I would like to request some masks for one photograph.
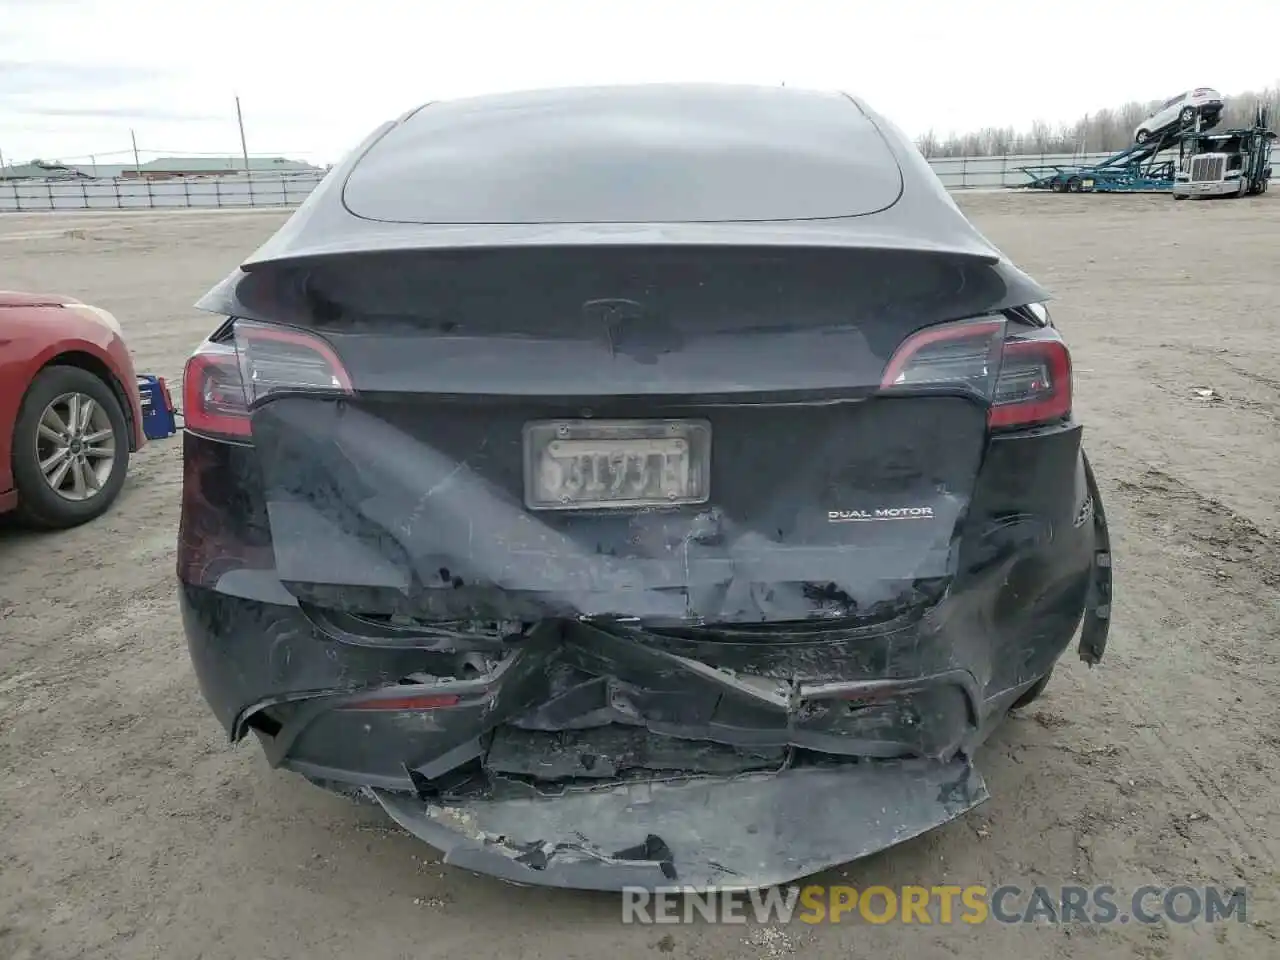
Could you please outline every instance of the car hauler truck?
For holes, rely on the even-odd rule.
[[[1063,192],[1109,193],[1118,192],[1170,192],[1177,198],[1265,193],[1271,173],[1272,144],[1277,135],[1268,129],[1268,109],[1258,106],[1252,127],[1210,133],[1200,120],[1191,129],[1171,127],[1090,166],[1052,164],[1018,167],[1029,179],[1018,187]]]
[[[1186,134],[1181,142],[1180,158],[1171,191],[1176,200],[1217,196],[1239,196],[1265,193],[1271,174],[1272,144],[1278,134],[1268,129],[1268,111],[1259,106],[1253,127],[1209,133]]]

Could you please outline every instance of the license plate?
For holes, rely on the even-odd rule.
[[[710,424],[699,420],[569,420],[532,422],[524,427],[525,505],[534,510],[574,510],[627,508],[703,503],[709,497]]]
[[[1091,179],[1086,179],[1082,181],[1082,185],[1084,189],[1091,189],[1095,186],[1095,181]]]

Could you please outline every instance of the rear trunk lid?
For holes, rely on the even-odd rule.
[[[650,625],[721,624],[899,617],[944,592],[955,567],[955,544],[984,451],[985,405],[956,389],[883,393],[880,386],[893,353],[914,330],[1027,302],[1037,292],[1019,273],[984,258],[880,250],[611,248],[427,253],[407,251],[304,261],[253,272],[239,288],[245,315],[303,326],[326,340],[350,381],[352,394],[331,398],[278,390],[255,406],[253,424],[279,576],[301,601],[330,609],[441,620],[536,620],[551,617],[639,619]]]

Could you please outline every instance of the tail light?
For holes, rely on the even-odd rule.
[[[251,410],[271,394],[300,392],[342,395],[352,393],[350,377],[330,345],[324,339],[304,331],[236,319],[233,341],[205,341],[188,360],[184,376],[183,413],[186,428],[195,433],[220,438],[247,440],[251,435]]]
[[[886,368],[881,384],[882,391],[935,387],[967,389],[989,403],[988,422],[991,428],[1024,427],[1062,419],[1070,415],[1072,404],[1071,365],[1069,351],[1053,328],[1047,327],[1010,337],[1006,319],[992,317],[928,327],[912,335],[900,346]]]
[[[1003,346],[1001,366],[988,418],[991,427],[1025,426],[1059,420],[1070,415],[1072,404],[1071,366],[1069,351],[1063,342],[1055,336],[1021,340],[1007,340]]]

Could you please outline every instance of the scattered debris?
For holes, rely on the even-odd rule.
[[[981,825],[976,830],[977,836],[981,839],[990,839],[991,833],[987,826]]]
[[[674,951],[675,945],[674,937],[670,934],[666,934],[653,944],[656,949],[663,953],[670,953]]]
[[[1193,811],[1185,815],[1175,815],[1172,819],[1172,826],[1174,831],[1185,840],[1192,840],[1191,825],[1212,819],[1209,815],[1200,811]]]
[[[1048,713],[1041,711],[1033,714],[1032,719],[1046,729],[1054,729],[1067,726],[1070,722],[1066,717],[1056,714]]]
[[[796,947],[790,937],[777,927],[763,926],[753,930],[743,942],[749,945],[761,948],[764,956],[771,958],[779,958],[794,952]]]
[[[1194,388],[1193,392],[1198,397],[1209,402],[1222,402],[1225,398],[1219,393],[1212,388]]]

